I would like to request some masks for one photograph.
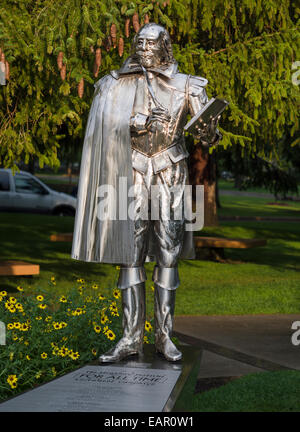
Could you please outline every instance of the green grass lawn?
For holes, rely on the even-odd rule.
[[[222,222],[219,227],[207,228],[198,234],[226,237],[255,238],[264,238],[268,240],[267,246],[246,250],[226,249],[226,261],[222,263],[202,260],[180,261],[179,266],[181,285],[177,291],[176,315],[283,313],[300,313],[300,224],[295,222],[236,222]],[[58,294],[67,293],[74,285],[78,286],[76,279],[81,278],[86,280],[86,288],[92,293],[92,284],[97,283],[103,293],[110,291],[115,285],[118,273],[115,265],[86,263],[70,259],[71,243],[50,242],[50,234],[55,233],[72,232],[75,218],[24,214],[0,213],[0,234],[1,242],[0,259],[18,259],[40,264],[41,272],[39,276],[31,278],[8,277],[0,276],[0,290],[6,290],[18,297],[17,286],[29,287],[36,291],[40,289],[53,291]],[[194,395],[195,375],[188,389],[183,394],[178,406],[180,411],[299,411],[300,371],[282,371],[252,374],[233,381],[219,388]],[[277,217],[286,217],[295,214],[299,215],[300,207],[298,203],[291,203],[291,207],[267,207],[266,200],[260,198],[228,197],[223,196],[221,214],[234,215],[271,215]],[[153,309],[153,295],[151,279],[153,264],[149,263],[146,267],[148,279],[147,284],[147,318],[151,318]],[[56,277],[57,285],[49,284],[51,276]]]
[[[218,186],[220,190],[240,190],[235,188],[234,184],[234,180],[232,180],[218,179]],[[248,192],[267,193],[272,194],[269,190],[262,187],[250,187],[245,191]],[[296,197],[300,195],[300,185],[298,185],[298,195],[290,192],[286,195]]]
[[[300,412],[300,371],[277,371],[275,372],[266,372],[254,374],[250,374],[235,380],[221,387],[197,394],[194,394],[194,382],[196,375],[190,377],[189,381],[185,390],[185,394],[178,400],[175,408],[178,411],[201,412]]]
[[[227,263],[200,260],[180,261],[179,266],[181,285],[177,291],[176,314],[200,315],[205,314],[244,314],[267,313],[298,313],[300,308],[300,226],[296,223],[239,222],[225,222],[221,226],[204,230],[201,234],[216,235],[226,237],[257,238],[266,238],[268,242],[267,246],[248,250],[226,250]],[[0,230],[1,244],[0,259],[18,259],[40,264],[41,271],[40,276],[31,278],[11,277],[0,276],[0,287],[11,292],[16,291],[16,286],[20,284],[25,287],[49,289],[65,294],[76,282],[79,277],[85,279],[88,287],[95,283],[99,285],[102,291],[106,292],[115,286],[118,272],[115,265],[87,263],[76,261],[70,258],[71,243],[50,242],[49,235],[55,232],[72,232],[74,218],[68,217],[42,216],[38,215],[1,213],[0,218]],[[152,312],[153,297],[151,277],[154,264],[150,263],[146,265],[148,279],[147,284],[147,308],[150,316]],[[56,276],[57,286],[49,286],[48,282],[52,276]]]
[[[218,212],[219,216],[232,216],[255,217],[259,216],[277,218],[300,218],[300,202],[290,201],[277,202],[274,206],[275,200],[268,198],[237,196],[221,196],[221,208]]]

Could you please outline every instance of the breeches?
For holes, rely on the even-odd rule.
[[[133,215],[135,232],[134,233],[134,259],[131,265],[125,267],[141,267],[144,263],[148,253],[150,238],[153,243],[149,249],[154,252],[158,266],[170,268],[178,266],[176,265],[182,249],[185,228],[184,209],[184,188],[187,181],[188,173],[186,161],[185,159],[173,164],[169,167],[158,173],[154,174],[149,158],[148,170],[144,175],[133,168],[134,192],[134,202]]]

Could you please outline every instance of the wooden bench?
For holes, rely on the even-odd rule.
[[[245,249],[264,246],[267,244],[267,240],[263,239],[251,239],[229,238],[210,237],[194,236],[194,242],[196,250],[207,248],[210,252],[210,257],[217,260],[221,260],[225,258],[224,252],[224,248]],[[62,242],[71,242],[73,238],[73,233],[63,233],[59,234],[53,234],[49,237],[51,241]]]
[[[28,263],[28,262],[10,260],[8,261],[1,261],[0,264],[0,275],[3,276],[25,276],[38,275],[40,272],[40,266],[35,264]]]
[[[57,242],[71,242],[73,238],[73,233],[62,233],[58,234],[52,234],[50,237],[50,241]]]
[[[211,257],[215,259],[224,259],[224,248],[245,249],[264,246],[267,244],[267,240],[263,239],[251,239],[229,238],[207,237],[196,236],[194,238],[194,242],[196,250],[202,248],[208,248],[211,253]]]

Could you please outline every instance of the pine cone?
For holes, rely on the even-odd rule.
[[[125,21],[125,36],[128,38],[130,35],[130,18],[127,18]]]
[[[10,79],[10,69],[9,64],[6,60],[5,65],[5,79],[8,80]]]
[[[119,56],[122,57],[124,50],[124,41],[122,37],[120,37],[118,47]]]
[[[57,60],[58,69],[61,70],[63,66],[63,52],[61,51],[58,53]]]
[[[100,67],[101,66],[102,56],[101,49],[99,46],[96,50],[95,55],[95,64]]]
[[[98,77],[99,71],[99,66],[96,65],[96,63],[94,63],[93,73],[96,78]]]
[[[60,70],[60,75],[62,80],[65,80],[66,76],[66,66],[67,65],[63,64]]]
[[[84,89],[84,80],[82,77],[78,85],[78,95],[81,99],[83,97]]]
[[[102,56],[101,49],[99,46],[96,50],[95,55],[94,69],[93,72],[95,77],[97,77],[99,73],[99,69],[101,65],[102,60]]]
[[[138,13],[134,13],[134,14],[132,18],[133,27],[136,33],[138,32],[140,28],[139,19]]]
[[[112,41],[113,47],[116,48],[116,40],[117,32],[116,25],[113,23],[111,26],[110,33]]]

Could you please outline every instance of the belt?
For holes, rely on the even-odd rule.
[[[132,150],[132,167],[143,174],[147,173],[149,160],[150,158],[152,165],[154,175],[167,168],[173,164],[178,162],[183,159],[188,157],[189,154],[183,145],[179,143],[173,145],[162,151],[151,156],[148,156],[142,153],[135,149]]]

